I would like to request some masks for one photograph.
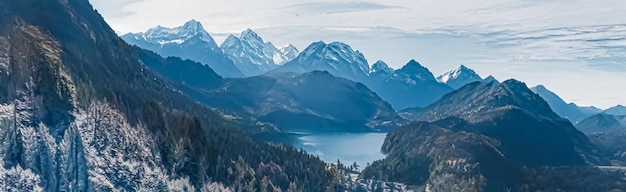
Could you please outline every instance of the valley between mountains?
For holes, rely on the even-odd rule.
[[[220,46],[198,21],[191,20],[178,27],[158,26],[141,33],[116,34],[87,0],[0,0],[0,148],[0,191],[356,191],[478,191],[626,191],[626,107],[620,105],[606,110],[568,103],[544,86],[528,87],[526,83],[513,79],[499,80],[492,76],[483,77],[464,64],[438,77],[416,60],[410,60],[399,69],[393,69],[383,61],[369,62],[363,53],[342,42],[313,42],[302,51],[292,45],[277,47],[249,29],[229,36]]]

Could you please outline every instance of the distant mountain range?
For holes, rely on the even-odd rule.
[[[231,59],[224,53],[209,34],[198,21],[193,20],[186,22],[183,26],[172,28],[159,26],[150,29],[144,33],[129,33],[120,37],[132,45],[136,45],[146,49],[154,51],[165,57],[173,56],[180,57],[184,59],[189,59],[200,62],[209,66],[219,74],[225,77],[244,77],[244,75]]]
[[[277,74],[293,72],[298,74],[302,74],[315,71],[326,71],[333,75],[364,84],[384,100],[388,102],[405,117],[413,117],[416,111],[433,103],[446,94],[473,82],[482,81],[499,81],[492,76],[483,79],[474,70],[462,65],[435,78],[431,72],[413,59],[401,68],[396,70],[391,68],[383,61],[378,61],[370,66],[362,53],[346,44],[338,42],[326,43],[321,41],[313,43],[300,53],[294,46],[290,45],[279,49],[269,42],[264,41],[261,37],[249,28],[237,36],[229,35],[221,46],[217,47],[214,41],[198,21],[192,20],[182,26],[174,28],[156,27],[144,33],[128,34],[121,36],[130,43],[166,56],[175,56],[195,60],[208,65],[218,74],[225,77],[247,77],[261,75],[266,73]],[[530,89],[545,99],[553,110],[559,115],[570,120],[573,124],[577,124],[585,119],[603,111],[594,107],[581,107],[571,103],[567,103],[557,95],[543,86],[539,85]],[[609,115],[626,114],[626,107],[617,106],[604,112]]]
[[[235,37],[234,35],[229,35],[220,47],[229,58],[234,61],[235,65],[243,72],[246,77],[257,76],[276,68],[285,63],[295,58],[299,53],[297,49],[292,44],[279,49],[269,42],[265,42],[260,36],[250,29],[248,29],[241,33],[239,37]]]
[[[445,94],[450,92],[453,89],[444,84],[437,81],[431,72],[413,59],[400,69],[396,70],[391,69],[385,62],[379,61],[373,64],[371,68],[361,52],[353,50],[349,45],[338,42],[334,42],[327,44],[323,42],[316,42],[307,47],[298,57],[284,65],[271,72],[290,72],[303,73],[313,71],[327,71],[331,74],[365,84],[379,95],[385,100],[389,101],[395,109],[402,109],[410,107],[423,107],[435,101]]]
[[[288,45],[284,47],[280,48],[275,47],[271,42],[266,42],[257,34],[253,30],[248,29],[241,33],[238,37],[231,35],[218,47],[215,41],[197,20],[192,20],[187,22],[182,26],[171,28],[159,26],[150,29],[143,33],[130,33],[120,36],[130,44],[154,51],[163,56],[175,56],[200,62],[209,66],[222,76],[232,78],[257,76],[275,68],[291,60],[297,56],[299,52],[293,45]]]
[[[626,131],[626,115],[611,115],[604,112],[589,117],[580,122],[575,125],[580,130],[586,133],[612,132],[621,132]]]
[[[545,101],[546,100],[555,113],[559,114],[562,117],[566,118],[575,124],[583,120],[588,117],[601,112],[603,110],[593,107],[581,107],[573,103],[567,103],[556,94],[548,89],[542,85],[537,85],[539,86],[532,87],[531,90],[542,97]]]
[[[559,114],[560,116],[568,119],[581,131],[588,134],[606,132],[617,132],[626,131],[626,107],[620,105],[604,110],[591,106],[592,107],[581,107],[573,103],[567,103],[556,94],[549,90],[544,85],[539,85],[531,88],[531,90],[541,96],[545,100],[546,100],[555,113]]]
[[[576,124],[577,128],[586,133],[590,133],[615,132],[622,132],[626,131],[626,107],[619,105],[618,106],[612,107],[606,110],[600,112],[587,118]]]
[[[220,75],[226,77],[248,77],[260,75],[267,72],[274,73],[294,72],[299,74],[316,71],[326,71],[335,76],[362,83],[366,85],[397,109],[402,109],[410,107],[423,107],[435,101],[453,89],[443,83],[438,82],[428,70],[415,61],[410,61],[403,69],[393,70],[381,61],[371,69],[368,62],[363,54],[344,43],[334,42],[327,44],[323,42],[317,42],[313,43],[300,53],[294,46],[290,45],[279,49],[269,42],[265,42],[260,36],[250,29],[244,31],[237,37],[231,34],[219,48],[210,36],[197,21],[193,20],[180,27],[173,28],[157,27],[151,29],[144,33],[126,34],[121,37],[130,43],[165,56],[174,56],[197,61],[208,65]]]
[[[227,79],[222,78],[207,67],[195,62],[182,60],[175,58],[169,58],[164,62],[159,62],[159,56],[153,52],[137,48],[144,63],[152,70],[162,77],[179,86],[182,92],[206,105],[216,108],[226,114],[231,115],[244,124],[259,127],[251,132],[257,133],[277,131],[332,132],[358,132],[387,131],[406,122],[395,111],[390,105],[362,84],[333,76],[326,72],[315,71],[300,74],[294,73],[275,73],[247,78]],[[281,130],[275,130],[271,127],[258,126],[268,123],[277,127]]]

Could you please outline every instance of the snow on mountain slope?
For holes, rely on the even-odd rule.
[[[208,43],[215,43],[214,39],[204,30],[202,26],[198,21],[194,20],[190,20],[183,25],[178,27],[172,28],[168,28],[160,26],[155,27],[150,29],[145,33],[139,33],[142,34],[135,37],[135,38],[150,42],[161,44],[161,45],[171,43],[181,44],[186,41],[192,38],[196,37],[200,37],[200,40],[204,41]],[[209,47],[213,49],[216,47]]]
[[[333,75],[359,82],[364,82],[369,73],[369,65],[365,57],[361,52],[353,50],[349,45],[339,42],[334,42],[327,44],[321,41],[313,43],[309,46],[293,60],[274,70],[276,72],[291,72],[302,73],[314,71],[327,71]]]
[[[274,62],[281,65],[292,60],[298,56],[299,52],[299,50],[293,45],[290,44],[286,46],[280,48],[279,51],[280,54],[275,55]]]
[[[139,47],[153,51],[163,56],[167,57],[171,56],[178,57],[185,59],[190,59],[208,65],[220,75],[226,77],[242,77],[244,76],[234,63],[227,57],[207,31],[203,28],[202,24],[195,20],[190,20],[182,26],[170,28],[159,26],[150,29],[143,33],[129,33],[120,37],[128,43]]]
[[[387,65],[384,61],[380,60],[379,60],[371,66],[370,73],[371,76],[378,75],[382,75],[389,74],[393,73],[394,70]]]
[[[260,36],[250,29],[247,29],[241,33],[239,37],[232,35],[228,36],[224,42],[220,46],[224,52],[246,76],[254,76],[262,74],[277,67],[294,58],[298,53],[297,49],[292,45],[279,49],[269,42],[265,42]]]
[[[482,81],[483,79],[473,70],[463,65],[461,65],[461,66],[438,77],[436,78],[440,82],[445,83],[454,89],[457,89],[467,84],[478,81]]]

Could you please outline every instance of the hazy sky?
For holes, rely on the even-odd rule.
[[[191,19],[197,19],[220,43],[229,33],[238,33],[248,28],[253,29],[266,40],[278,45],[294,44],[301,50],[314,41],[342,41],[363,52],[371,64],[381,59],[394,68],[399,68],[413,57],[436,74],[440,74],[461,64],[471,67],[484,77],[490,74],[501,80],[515,78],[526,82],[531,86],[542,84],[554,91],[569,102],[575,102],[581,105],[593,105],[604,108],[620,104],[626,104],[626,0],[440,0],[436,1],[416,0],[326,1],[304,0],[267,0],[263,1],[245,0],[213,1],[201,0],[90,0],[115,30],[123,33],[144,31],[157,25],[173,27],[178,26]]]

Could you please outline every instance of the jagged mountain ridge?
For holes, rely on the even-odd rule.
[[[283,72],[288,72],[303,73],[315,71],[327,71],[336,76],[359,82],[366,78],[369,71],[369,65],[363,54],[358,51],[353,50],[349,45],[338,42],[334,42],[327,44],[321,41],[313,43],[300,53],[296,58],[282,66],[272,71],[272,73]]]
[[[149,50],[155,51],[160,54],[166,56],[174,56],[186,59],[190,59],[207,64],[223,77],[248,77],[260,75],[281,65],[291,60],[297,56],[299,52],[295,46],[289,45],[279,48],[275,47],[271,42],[266,42],[256,33],[250,29],[245,30],[237,36],[233,35],[229,35],[219,47],[211,36],[197,20],[190,20],[182,26],[171,28],[159,26],[150,29],[143,33],[131,33],[123,35],[122,38],[130,43]],[[239,72],[233,69],[233,64]],[[225,56],[228,60],[224,59]]]
[[[220,47],[230,59],[234,61],[238,68],[243,72],[246,77],[257,76],[276,68],[285,63],[295,58],[299,52],[292,44],[281,48],[276,48],[272,43],[264,41],[260,36],[250,29],[247,29],[237,37],[233,35],[229,35],[226,39],[220,46]]]
[[[254,191],[264,184],[272,188],[299,190],[313,190],[317,187],[333,185],[323,161],[289,148],[266,145],[255,141],[211,110],[199,105],[176,91],[176,86],[160,79],[141,63],[138,53],[118,37],[86,0],[15,1],[1,0],[0,31],[0,97],[0,188],[11,191],[110,191],[114,190],[181,191],[187,190],[218,191],[235,191]],[[301,170],[309,177],[307,182],[284,170]],[[298,161],[299,166],[278,160],[278,156],[287,156]],[[265,177],[267,172],[272,172],[274,177]],[[230,179],[233,174],[240,179]]]
[[[144,33],[129,33],[120,37],[130,44],[136,45],[149,50],[154,51],[165,57],[174,56],[189,59],[208,65],[220,75],[226,77],[244,77],[244,75],[235,64],[232,60],[227,57],[214,40],[198,21],[192,20],[187,22],[182,26],[170,28],[159,26],[150,29]]]
[[[308,46],[300,55],[290,62],[270,72],[289,72],[302,73],[314,71],[327,71],[332,75],[344,78],[365,84],[393,106],[396,110],[412,107],[423,107],[435,101],[445,94],[453,90],[450,87],[437,81],[430,71],[413,59],[400,69],[396,70],[391,69],[385,62],[379,61],[373,64],[371,68],[363,54],[358,51],[353,50],[349,45],[338,42],[334,42],[327,44],[324,42],[315,42]]]

